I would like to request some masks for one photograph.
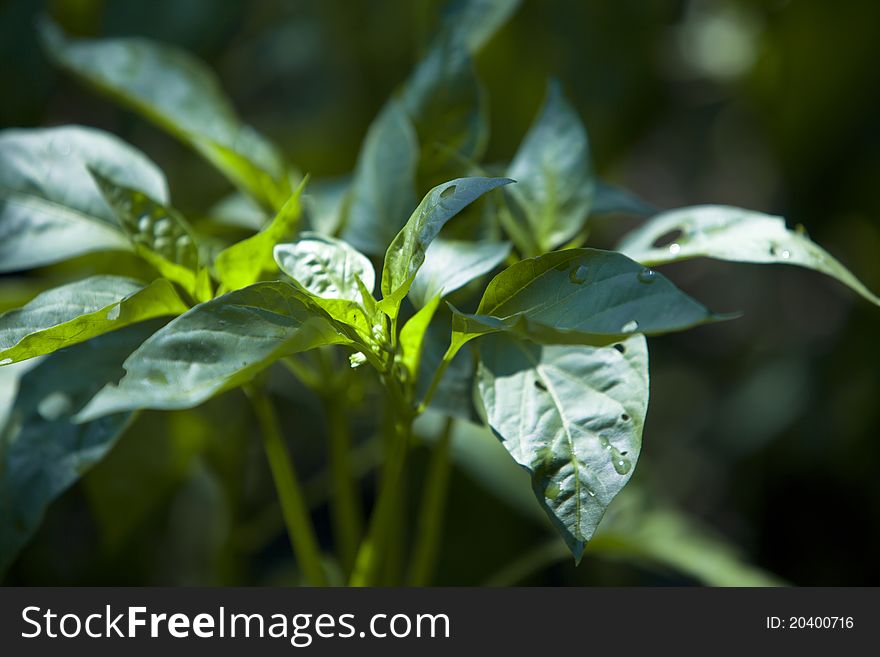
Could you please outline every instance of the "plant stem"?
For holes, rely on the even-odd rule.
[[[336,394],[332,393],[323,397],[323,403],[326,417],[329,442],[329,461],[333,494],[330,506],[334,527],[334,532],[339,545],[339,554],[344,572],[350,573],[353,567],[363,530],[361,505],[351,460],[351,444],[345,406],[340,404]]]
[[[441,434],[433,450],[419,514],[419,519],[416,543],[408,582],[412,586],[426,586],[430,584],[435,570],[439,541],[444,519],[450,469],[450,451],[454,422],[453,417],[447,417]]]
[[[283,515],[295,556],[309,584],[313,586],[326,586],[327,582],[322,563],[320,551],[305,499],[295,473],[282,436],[278,419],[270,399],[263,388],[256,383],[246,389],[261,428],[264,446],[280,502]]]
[[[570,554],[562,541],[558,539],[553,539],[545,543],[541,544],[530,550],[504,567],[493,576],[484,582],[483,587],[505,587],[517,585],[528,577],[570,556]]]
[[[389,536],[395,520],[396,502],[401,489],[401,482],[408,450],[413,416],[408,412],[395,417],[395,428],[382,474],[380,490],[370,523],[369,532],[362,542],[355,561],[355,565],[349,582],[351,586],[370,586],[376,583],[380,568],[380,560],[385,555]]]

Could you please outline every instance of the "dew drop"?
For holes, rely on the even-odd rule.
[[[610,453],[612,464],[616,472],[621,475],[626,474],[632,469],[631,461],[615,448],[611,448]]]
[[[596,492],[592,489],[591,488],[587,488],[587,491],[590,497],[594,497],[596,496]]]
[[[650,284],[654,282],[657,278],[656,272],[648,268],[644,268],[638,275],[639,282],[646,284]]]
[[[639,325],[636,320],[632,320],[624,324],[620,329],[622,333],[630,333],[634,332],[638,329]]]
[[[457,186],[455,185],[450,185],[443,190],[440,194],[440,198],[443,199],[449,198],[455,195],[456,190]]]
[[[580,265],[577,269],[570,272],[569,277],[570,282],[574,284],[580,285],[586,282],[587,278],[588,270],[585,265]]]
[[[673,243],[669,245],[668,249],[670,253],[670,254],[675,255],[679,253],[681,249],[681,245],[677,243]]]

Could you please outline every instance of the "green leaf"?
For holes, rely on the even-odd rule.
[[[520,4],[522,0],[464,0],[452,4],[444,18],[442,29],[449,32],[454,32],[457,38],[461,40],[472,54],[479,51],[485,44],[510,17]]]
[[[405,323],[401,330],[399,340],[402,351],[402,363],[413,380],[418,376],[420,362],[426,339],[428,327],[439,305],[441,298],[439,294],[431,299]]]
[[[524,216],[539,252],[550,250],[568,241],[581,229],[593,202],[595,183],[591,167],[589,143],[586,131],[576,112],[563,96],[558,83],[552,82],[542,109],[523,141],[506,174],[520,183],[506,191]]]
[[[709,257],[729,261],[759,263],[779,263],[797,265],[824,273],[836,279],[873,303],[880,306],[880,298],[869,290],[847,269],[827,252],[813,242],[801,230],[789,231],[783,218],[728,206],[706,205],[671,210],[660,214],[626,236],[618,248],[632,258],[651,266],[699,257]]]
[[[41,25],[41,37],[46,50],[58,65],[80,77],[101,92],[142,115],[198,151],[240,188],[271,208],[279,207],[289,194],[286,166],[276,149],[251,127],[243,125],[223,93],[215,76],[204,64],[182,50],[140,38],[84,39],[69,38],[53,23],[45,20]]]
[[[335,319],[359,329],[365,338],[369,339],[372,323],[371,314],[363,305],[363,288],[368,296],[375,285],[375,273],[372,265],[366,257],[344,241],[311,233],[306,233],[295,243],[275,245],[274,256],[279,268],[286,274],[319,306]]]
[[[8,422],[0,434],[0,574],[4,571],[37,528],[48,505],[105,455],[125,428],[131,417],[129,413],[116,414],[83,424],[74,424],[70,418],[83,407],[102,386],[120,378],[122,361],[145,339],[161,325],[161,321],[154,320],[125,328],[53,354],[24,375]]]
[[[500,273],[490,282],[474,316],[456,312],[453,325],[459,345],[481,334],[499,331],[513,331],[540,342],[550,342],[606,345],[632,333],[653,335],[682,330],[723,318],[714,314],[674,286],[668,279],[618,253],[584,248],[552,252],[516,263]]]
[[[430,177],[441,175],[464,161],[480,161],[488,140],[488,125],[486,100],[469,54],[459,35],[447,32],[440,35],[404,86],[400,95],[400,101],[412,121],[422,148],[420,170]]]
[[[208,214],[211,220],[224,225],[256,231],[261,230],[271,218],[260,205],[255,202],[252,198],[240,192],[235,191],[223,198],[209,209]]]
[[[351,186],[352,176],[342,176],[336,178],[320,179],[310,182],[309,188],[304,194],[303,199],[309,227],[314,231],[326,235],[335,235],[340,229],[349,199],[349,190]],[[387,166],[388,162],[382,165]]]
[[[147,286],[136,280],[115,276],[95,276],[41,293],[22,308],[0,315],[0,366],[46,354],[143,320],[186,312],[187,308],[168,281],[160,278]]]
[[[161,329],[128,358],[123,365],[126,374],[117,385],[108,385],[77,415],[77,421],[88,421],[108,414],[141,408],[170,409],[191,408],[221,392],[241,385],[279,358],[322,345],[347,342],[328,320],[298,299],[298,292],[288,283],[276,281],[259,283],[227,294],[196,306]]]
[[[167,200],[168,194],[165,179],[160,170],[141,153],[113,136],[98,130],[74,126],[33,130],[13,129],[0,132],[0,272],[14,271],[53,263],[87,253],[103,250],[130,250],[129,243],[89,173],[88,167],[121,184],[137,188],[161,201]]]
[[[433,241],[426,251],[424,263],[417,273],[409,292],[409,299],[418,307],[423,306],[435,296],[443,297],[459,289],[475,279],[489,272],[501,263],[509,254],[511,247],[510,243],[486,241],[477,242],[439,239]]]
[[[415,203],[415,176],[419,158],[419,146],[415,130],[398,102],[392,99],[385,107],[370,127],[360,152],[349,194],[345,224],[342,237],[363,252],[373,255],[382,255],[405,222],[409,211]]]
[[[273,219],[262,231],[223,250],[215,259],[215,267],[220,281],[227,290],[235,290],[256,282],[263,272],[275,271],[273,252],[275,245],[294,234],[299,226],[301,215],[301,196],[308,179],[304,179]]]
[[[649,216],[657,213],[657,208],[623,187],[613,185],[597,179],[594,199],[591,210],[591,215],[614,214],[626,214],[642,216]]]
[[[382,277],[383,309],[395,317],[401,302],[408,292],[417,272],[424,262],[427,249],[445,223],[465,207],[490,190],[514,181],[504,178],[485,178],[473,177],[456,179],[433,188],[424,198],[394,239],[386,252]]]
[[[534,493],[564,538],[575,559],[579,561],[586,544],[592,537],[608,505],[629,480],[640,452],[642,431],[648,403],[648,360],[644,336],[633,336],[620,343],[618,347],[542,346],[503,334],[488,337],[478,345],[480,357],[477,373],[477,387],[489,423],[515,461],[530,472]]]

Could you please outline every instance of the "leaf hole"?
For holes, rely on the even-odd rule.
[[[535,380],[534,381],[534,386],[539,389],[543,391],[547,391],[547,388],[545,384],[541,381],[537,379]]]
[[[454,196],[456,191],[457,187],[456,185],[450,185],[443,190],[440,194],[440,199],[445,199]]]
[[[678,241],[683,235],[683,230],[677,228],[660,235],[652,244],[652,248],[659,248],[668,246]]]
[[[621,414],[620,419],[625,422],[627,422],[630,420],[630,416],[628,414],[624,413],[625,414]]]
[[[619,352],[619,353],[623,354],[627,351],[625,345],[618,343],[613,345],[613,348]]]

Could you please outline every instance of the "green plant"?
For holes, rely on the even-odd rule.
[[[880,301],[801,230],[789,230],[782,219],[731,207],[703,206],[661,212],[623,239],[617,252],[586,248],[591,214],[619,211],[654,214],[649,205],[593,176],[586,130],[556,84],[551,84],[542,109],[508,167],[480,166],[487,138],[485,99],[469,59],[516,3],[472,3],[441,29],[427,55],[370,126],[352,176],[342,187],[308,183],[263,136],[239,121],[209,71],[183,53],[139,39],[71,40],[50,22],[42,27],[47,49],[60,66],[172,133],[215,165],[240,191],[224,204],[226,214],[244,209],[262,225],[253,236],[229,245],[196,231],[171,205],[164,176],[144,155],[102,131],[79,127],[5,131],[0,140],[0,271],[17,271],[96,251],[129,250],[159,274],[150,284],[122,276],[94,276],[44,292],[23,307],[0,316],[0,364],[50,355],[24,376],[0,445],[0,568],[6,566],[34,530],[48,504],[109,450],[139,409],[189,409],[226,390],[243,387],[253,405],[297,561],[308,582],[321,585],[329,580],[301,485],[286,449],[263,372],[277,363],[318,395],[327,410],[334,532],[340,567],[353,585],[381,583],[401,521],[400,498],[416,419],[430,409],[445,417],[433,448],[407,582],[429,583],[438,546],[456,417],[481,417],[530,476],[534,493],[577,561],[611,503],[628,482],[638,458],[648,401],[648,358],[645,338],[727,318],[711,312],[650,267],[693,257],[796,264],[832,275],[877,305]],[[362,522],[352,447],[345,422],[344,391],[367,369],[386,400],[381,485],[368,523]],[[347,351],[351,366],[339,367],[338,351]],[[555,543],[536,557],[559,553]],[[415,210],[419,190],[428,190]],[[637,537],[626,548],[638,552]]]

